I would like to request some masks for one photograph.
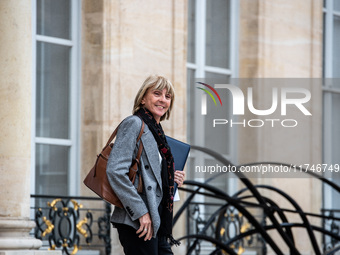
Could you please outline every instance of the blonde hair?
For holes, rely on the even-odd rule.
[[[150,76],[146,78],[146,79],[140,88],[136,96],[134,101],[134,105],[132,113],[135,114],[142,106],[141,102],[147,91],[150,88],[158,90],[162,90],[165,88],[167,91],[171,96],[171,100],[170,105],[168,111],[160,118],[160,122],[161,121],[165,119],[169,119],[173,104],[175,96],[174,88],[172,84],[169,80],[162,76],[156,75],[150,75]]]

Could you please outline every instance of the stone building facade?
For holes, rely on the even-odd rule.
[[[337,77],[337,72],[326,71],[327,56],[332,55],[325,48],[326,17],[328,7],[320,0],[274,0],[228,0],[227,18],[230,66],[222,68],[200,63],[202,58],[199,34],[203,33],[198,20],[199,14],[211,9],[209,0],[169,1],[70,0],[65,2],[70,2],[72,10],[65,20],[70,23],[70,38],[61,38],[48,32],[45,26],[39,26],[44,17],[43,12],[49,13],[49,1],[31,0],[5,0],[0,2],[0,75],[1,79],[0,100],[0,173],[0,254],[40,254],[37,250],[42,243],[27,234],[34,225],[29,219],[30,195],[39,191],[38,186],[44,191],[38,171],[40,143],[46,146],[66,146],[70,152],[67,176],[68,195],[93,195],[81,183],[93,163],[93,156],[99,151],[114,127],[125,117],[131,113],[135,93],[148,74],[162,74],[172,81],[176,90],[176,100],[172,118],[162,124],[167,134],[183,141],[196,142],[189,134],[196,127],[188,123],[193,115],[190,98],[189,78],[207,78],[209,72],[225,74],[232,78],[308,78]],[[236,163],[270,161],[317,164],[325,161],[325,144],[322,124],[339,128],[338,122],[326,123],[323,111],[325,91],[321,83],[305,83],[304,88],[310,90],[313,96],[313,103],[307,106],[314,116],[301,120],[299,127],[289,130],[265,128],[240,128],[233,136],[231,159]],[[70,91],[67,125],[72,125],[69,137],[51,137],[48,141],[39,137],[39,124],[44,129],[50,127],[44,122],[37,124],[41,106],[36,102],[39,97],[41,68],[48,64],[39,60],[41,52],[48,49],[40,45],[49,43],[70,47],[70,59],[74,58],[74,63],[69,66],[67,86]],[[318,213],[324,202],[321,183],[309,178],[295,179],[258,178],[253,182],[282,188],[299,201],[305,211]],[[264,86],[257,86],[254,90],[256,101],[261,107],[271,105],[271,92]],[[312,254],[311,248],[305,240],[307,236],[297,231],[298,241],[304,254]],[[184,235],[186,230],[184,217],[175,229],[175,235]],[[113,233],[113,254],[122,253],[116,234]],[[327,163],[339,162],[338,147],[334,147],[332,156]],[[215,26],[204,40],[219,34],[223,27]],[[185,254],[185,245],[174,249],[177,254]],[[190,21],[192,13],[196,17],[195,21]],[[191,24],[196,24],[194,33]],[[334,136],[331,142],[340,138]],[[339,38],[334,31],[334,39]],[[337,62],[333,62],[333,71]],[[295,143],[301,139],[304,143]],[[59,254],[51,251],[47,254]],[[188,177],[195,177],[188,172]]]

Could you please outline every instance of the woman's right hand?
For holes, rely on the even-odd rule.
[[[153,228],[151,218],[149,213],[146,213],[146,214],[140,217],[139,220],[140,224],[140,228],[137,230],[136,234],[139,234],[139,238],[145,236],[144,241],[150,240],[152,238],[153,234]]]

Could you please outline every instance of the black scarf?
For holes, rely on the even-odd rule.
[[[158,125],[151,112],[145,108],[140,108],[136,113],[148,126],[152,133],[158,145],[159,152],[162,157],[162,166],[161,173],[162,183],[163,197],[160,205],[162,209],[160,212],[161,223],[159,231],[159,235],[168,237],[171,244],[180,244],[172,238],[173,216],[173,210],[174,188],[174,160],[170,148],[168,144],[163,130],[161,124]]]

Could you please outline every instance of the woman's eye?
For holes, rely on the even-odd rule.
[[[167,94],[166,97],[167,99],[171,99],[171,95],[169,94]]]

